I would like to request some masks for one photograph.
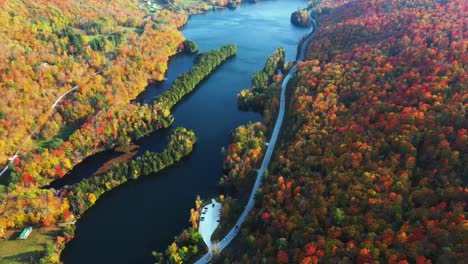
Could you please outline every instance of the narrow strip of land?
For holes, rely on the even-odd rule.
[[[238,219],[236,224],[220,242],[216,245],[208,245],[209,249],[217,247],[219,253],[232,241],[239,231],[241,225],[242,225],[251,209],[253,208],[255,196],[260,186],[263,174],[268,166],[276,144],[281,127],[283,122],[285,111],[286,91],[288,82],[297,70],[297,63],[303,61],[308,45],[312,38],[312,34],[317,26],[314,20],[314,26],[311,32],[307,35],[305,39],[301,44],[298,57],[295,64],[283,80],[281,87],[280,105],[277,120],[269,143],[267,146],[267,150],[259,170],[258,169],[257,177],[247,204],[244,210]],[[211,259],[213,255],[212,250],[208,250],[210,251],[197,261],[194,263],[199,264],[208,263]]]

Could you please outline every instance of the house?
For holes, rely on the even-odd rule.
[[[27,239],[32,231],[32,227],[28,227],[24,229],[19,236],[19,239]]]

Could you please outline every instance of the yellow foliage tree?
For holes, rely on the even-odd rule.
[[[89,193],[88,195],[88,199],[92,205],[93,204],[94,204],[97,199],[94,193]]]

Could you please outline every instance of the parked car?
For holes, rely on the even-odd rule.
[[[201,221],[205,220],[204,219],[204,217],[201,217]]]

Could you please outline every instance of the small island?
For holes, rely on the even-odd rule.
[[[291,15],[291,23],[297,26],[302,27],[308,27],[312,24],[310,16],[307,10],[308,9],[298,9],[298,10],[293,12]]]

